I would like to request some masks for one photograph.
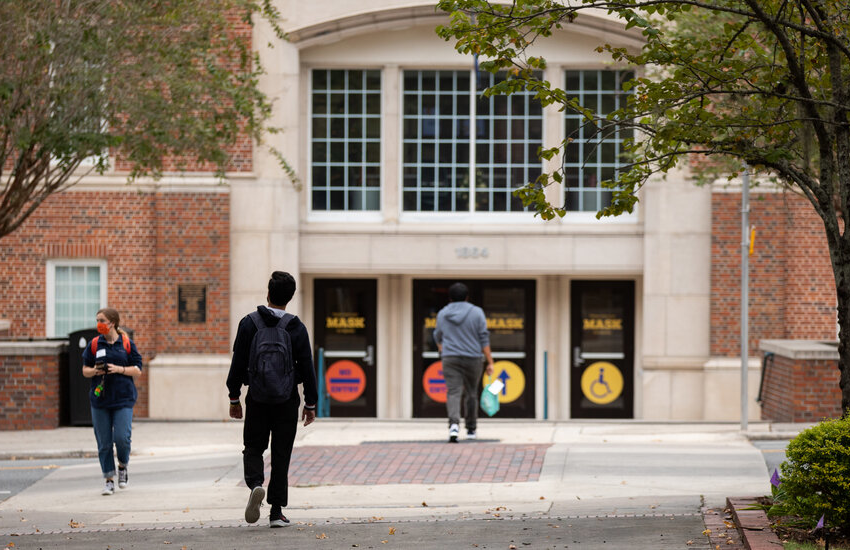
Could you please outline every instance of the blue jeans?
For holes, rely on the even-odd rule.
[[[97,443],[99,460],[104,478],[109,479],[115,476],[115,466],[113,452],[113,443],[117,452],[119,464],[127,465],[130,457],[133,408],[129,407],[117,409],[107,409],[91,407],[92,421]]]

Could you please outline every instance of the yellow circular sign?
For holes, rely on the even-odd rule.
[[[611,403],[621,395],[624,384],[622,373],[616,366],[608,362],[600,361],[592,364],[587,367],[583,373],[581,379],[581,387],[583,395],[589,400],[594,403],[603,405]]]
[[[504,386],[498,395],[500,403],[509,403],[514,401],[522,395],[525,385],[525,377],[521,368],[516,364],[510,361],[501,360],[494,363],[493,376],[484,375],[482,384],[486,387],[495,380],[501,380]]]

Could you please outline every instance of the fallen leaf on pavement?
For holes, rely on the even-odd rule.
[[[80,522],[76,522],[72,518],[69,523],[70,528],[80,528],[85,527],[84,523]]]
[[[383,544],[387,544],[388,542],[388,540],[382,540],[381,543]]]
[[[514,545],[512,544],[509,546],[509,550],[516,550],[517,547]]]
[[[426,507],[429,505],[424,501],[420,504],[424,507]]]
[[[540,500],[545,500],[545,497],[544,496],[540,496],[539,499]]]
[[[702,533],[703,535],[708,536],[710,535],[712,531],[709,529],[705,529]]]
[[[689,545],[689,546],[694,544],[694,541],[692,540],[688,540],[686,544]]]
[[[168,545],[173,544],[169,541],[163,541],[163,544]]]
[[[397,530],[393,527],[390,527],[389,529],[389,533],[390,535],[394,535],[396,531]]]
[[[734,523],[729,521],[724,520],[724,525],[728,528],[732,528],[734,527]]]
[[[318,539],[327,539],[327,535],[324,533],[320,533],[322,534],[316,535],[317,540]]]

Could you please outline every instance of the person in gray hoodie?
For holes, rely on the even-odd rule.
[[[486,359],[486,374],[493,375],[493,363],[485,314],[481,308],[468,302],[469,290],[463,283],[457,282],[448,287],[450,303],[438,312],[434,334],[434,339],[440,352],[444,377],[447,389],[447,409],[449,424],[449,442],[454,443],[458,441],[459,424],[461,413],[461,403],[465,403],[465,424],[468,439],[475,439],[477,435],[478,387],[482,373],[482,354]]]

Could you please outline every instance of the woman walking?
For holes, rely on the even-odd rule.
[[[131,435],[133,408],[137,398],[137,392],[134,381],[142,372],[142,358],[135,345],[124,331],[119,328],[120,317],[118,311],[112,308],[102,308],[96,314],[98,336],[91,340],[83,351],[83,376],[92,379],[90,393],[92,421],[97,443],[99,460],[105,482],[101,495],[110,495],[114,493],[116,471],[113,450],[114,445],[118,460],[118,488],[126,488],[128,481],[127,467],[130,456]]]

